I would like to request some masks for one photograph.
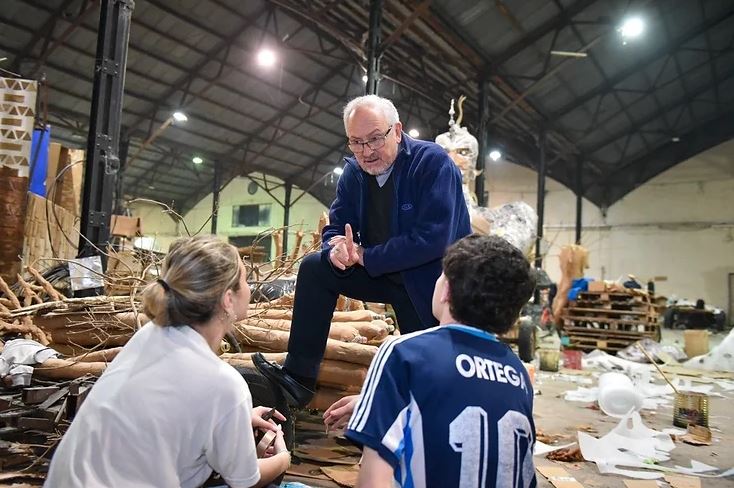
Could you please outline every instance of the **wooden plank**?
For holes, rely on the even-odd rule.
[[[22,399],[23,403],[28,405],[33,404],[37,404],[41,403],[54,393],[55,393],[61,389],[57,386],[49,386],[45,387],[32,387],[24,388],[22,392]]]
[[[572,307],[568,307],[567,310],[572,311],[582,312],[599,313],[611,314],[622,315],[643,315],[641,316],[649,315],[649,312],[636,311],[632,310],[622,310],[608,309],[590,308]]]
[[[632,320],[618,319],[607,317],[581,316],[577,315],[564,315],[563,320],[586,322],[609,323],[623,325],[639,326],[640,325],[647,327],[653,327],[657,328],[657,324],[649,321],[636,321]]]

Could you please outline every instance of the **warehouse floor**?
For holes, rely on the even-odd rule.
[[[563,398],[565,391],[576,389],[579,385],[572,378],[590,377],[596,385],[596,380],[589,371],[563,370],[559,373],[536,372],[535,422],[539,437],[550,443],[547,439],[556,439],[554,444],[563,445],[575,442],[579,429],[599,438],[607,433],[619,423],[618,419],[608,416],[590,403],[570,402]],[[713,396],[709,398],[709,423],[712,433],[712,442],[710,446],[695,446],[676,440],[675,447],[670,453],[671,460],[661,464],[668,466],[690,466],[692,459],[724,470],[734,467],[734,391],[725,392],[716,386],[713,391],[721,393],[723,397]],[[339,464],[334,464],[344,477],[356,479],[356,469],[347,465],[359,456],[332,433],[326,438],[319,416],[302,416],[297,424],[298,451],[307,456],[311,453],[316,459],[333,456]],[[541,455],[535,457],[535,467],[560,466],[585,487],[626,488],[625,481],[632,481],[632,478],[616,475],[602,475],[593,462],[568,462],[552,461]],[[313,487],[331,488],[340,486],[319,473],[318,462],[305,460],[286,477],[285,481],[297,481]],[[673,427],[673,407],[661,406],[656,410],[642,410],[642,419],[646,426],[659,431]],[[699,478],[703,488],[730,487],[734,484],[731,478],[719,478],[713,479]],[[683,331],[674,331],[665,329],[662,343],[683,346]],[[724,333],[710,335],[710,348],[714,347],[725,337]],[[550,481],[538,473],[538,487],[553,487]],[[295,475],[296,470],[307,475],[303,476]],[[662,380],[658,378],[656,384],[663,384]],[[707,380],[704,372],[702,383]]]

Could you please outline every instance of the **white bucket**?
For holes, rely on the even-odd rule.
[[[613,372],[601,374],[598,383],[598,401],[600,409],[606,414],[617,418],[621,418],[628,414],[633,408],[636,412],[641,409],[643,402],[643,397],[635,391],[634,386],[630,378],[624,374]]]

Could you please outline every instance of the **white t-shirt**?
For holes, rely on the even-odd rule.
[[[149,323],[136,333],[95,384],[59,445],[52,460],[45,486],[54,488],[101,487],[199,487],[216,470],[232,488],[251,487],[260,480],[251,420],[252,399],[246,382],[234,369],[216,356],[201,335],[188,326],[163,328]]]

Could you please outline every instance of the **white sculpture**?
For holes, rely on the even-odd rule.
[[[500,236],[527,254],[532,248],[536,235],[537,215],[533,208],[521,201],[509,203],[493,209],[478,206],[476,194],[472,191],[476,177],[482,173],[475,168],[478,156],[478,140],[465,128],[460,125],[463,118],[463,103],[466,97],[461,95],[458,102],[459,108],[459,116],[454,122],[454,100],[451,101],[449,131],[438,135],[434,141],[443,147],[461,171],[462,175],[464,196],[468,207],[473,231],[480,234]]]

